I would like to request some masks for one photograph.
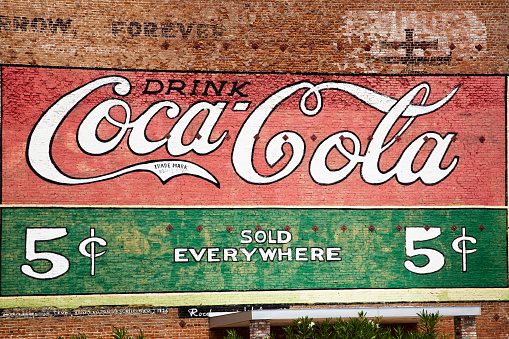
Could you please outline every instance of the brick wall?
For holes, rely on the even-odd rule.
[[[0,62],[6,63],[66,66],[179,70],[232,71],[326,72],[369,73],[404,73],[413,72],[459,74],[507,73],[509,57],[507,30],[509,6],[507,1],[489,0],[478,2],[460,1],[394,1],[380,4],[372,1],[223,1],[211,3],[204,1],[128,1],[121,4],[109,0],[98,2],[57,0],[50,3],[43,1],[3,1],[0,7],[0,42],[2,46]]]
[[[226,329],[209,330],[207,318],[179,318],[177,309],[170,308],[168,313],[162,314],[138,315],[129,315],[71,316],[13,319],[4,318],[0,320],[0,338],[49,339],[55,339],[60,335],[66,338],[79,333],[87,334],[90,339],[111,337],[114,326],[128,328],[128,334],[133,336],[139,334],[139,329],[143,330],[149,339],[181,338],[195,339],[199,338],[222,339],[226,334]],[[439,306],[464,306],[481,305],[482,315],[476,317],[477,337],[486,339],[503,338],[509,333],[509,302],[484,302],[475,304],[469,303],[444,303]],[[454,337],[455,332],[453,319],[446,319],[441,321],[439,328],[440,332]],[[411,304],[392,304],[389,306],[414,306],[433,307],[437,304],[415,303]],[[378,304],[371,305],[328,305],[332,307],[362,307],[385,306]],[[249,337],[249,328],[238,328],[237,332],[247,338]],[[298,305],[293,308],[304,308],[310,306]],[[41,309],[31,309],[26,311],[37,311]],[[276,332],[281,333],[281,331],[274,328]],[[104,311],[109,308],[99,308]],[[319,307],[328,307],[321,304]]]
[[[224,71],[231,72],[335,73],[428,74],[509,74],[509,1],[397,1],[378,3],[371,1],[222,1],[218,2],[194,1],[125,1],[120,4],[116,1],[89,2],[84,0],[66,1],[17,1],[0,2],[0,63],[9,64],[127,69]],[[140,327],[151,338],[221,338],[225,331],[209,332],[206,319],[179,319],[175,308],[167,314],[99,316],[0,319],[0,338],[55,338],[59,335],[68,336],[79,332],[88,334],[91,338],[110,337],[112,326],[127,327],[133,336]],[[476,322],[478,338],[501,338],[509,333],[509,302],[483,302],[463,305],[481,305],[482,311]],[[441,325],[444,332],[454,335],[453,320],[444,320]]]
[[[168,314],[148,315],[89,316],[73,317],[58,317],[23,319],[0,319],[0,338],[34,338],[55,339],[59,336],[66,338],[79,333],[87,334],[90,339],[112,337],[114,326],[128,329],[128,334],[132,336],[138,335],[140,328],[150,338],[154,339],[159,338],[209,338],[208,319],[185,319],[185,323],[179,323],[183,320],[177,318],[177,309],[170,309]]]

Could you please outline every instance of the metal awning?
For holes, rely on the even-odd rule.
[[[251,321],[264,320],[269,320],[272,326],[286,326],[292,323],[296,319],[306,317],[313,318],[313,321],[320,322],[326,319],[334,319],[339,318],[346,319],[358,317],[360,312],[364,312],[367,319],[374,319],[378,317],[382,317],[382,321],[387,324],[396,323],[416,323],[419,318],[417,314],[423,311],[430,313],[438,313],[445,318],[461,316],[476,316],[481,314],[481,308],[477,306],[453,306],[451,307],[377,307],[355,308],[320,308],[298,309],[255,310],[242,312],[226,313],[211,313],[209,317],[209,328],[234,327],[248,327]]]

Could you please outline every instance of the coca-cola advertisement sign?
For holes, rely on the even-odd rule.
[[[208,73],[102,70],[26,67],[2,67],[2,204],[160,206],[466,206],[505,206],[506,140],[506,78],[495,76],[384,76]]]

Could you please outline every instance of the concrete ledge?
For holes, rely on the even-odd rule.
[[[467,306],[463,307],[393,307],[339,308],[321,308],[299,309],[259,310],[254,310],[243,312],[238,312],[227,314],[217,314],[211,313],[209,320],[209,328],[230,327],[245,327],[249,326],[250,321],[263,320],[270,320],[272,326],[285,326],[290,324],[296,319],[307,316],[317,322],[327,319],[338,319],[336,318],[348,319],[358,317],[360,312],[364,312],[367,319],[374,319],[378,317],[382,317],[382,321],[387,324],[394,323],[416,323],[419,318],[417,314],[423,311],[430,313],[438,313],[445,318],[450,318],[460,316],[475,316],[481,314],[481,307],[475,306]]]
[[[0,297],[0,308],[48,307],[65,308],[72,308],[102,306],[123,306],[146,305],[166,307],[172,307],[206,305],[283,304],[311,305],[316,304],[352,304],[415,303],[480,302],[509,301],[509,288],[483,288],[439,289],[424,288],[420,289],[364,289],[320,290],[260,291],[208,292],[117,294],[69,295],[25,296],[10,296]]]

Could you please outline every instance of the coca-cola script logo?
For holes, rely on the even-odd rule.
[[[245,120],[236,137],[231,155],[231,162],[237,175],[247,183],[265,185],[276,182],[292,174],[302,163],[306,148],[305,138],[295,132],[286,129],[273,136],[265,146],[265,159],[269,166],[274,167],[284,156],[283,145],[289,144],[293,152],[288,162],[274,174],[266,175],[259,173],[253,165],[253,152],[259,135],[268,119],[278,106],[293,96],[300,95],[298,109],[303,115],[314,116],[320,113],[324,104],[324,92],[337,91],[346,93],[364,104],[381,112],[381,119],[372,133],[365,152],[362,152],[361,141],[353,131],[341,130],[327,137],[316,147],[309,163],[309,174],[313,181],[321,185],[334,185],[346,179],[356,167],[360,165],[360,174],[365,182],[374,185],[382,184],[394,177],[400,184],[409,185],[419,180],[426,185],[437,184],[453,172],[460,158],[455,155],[447,165],[442,162],[456,133],[448,132],[444,136],[431,130],[421,134],[408,144],[392,167],[385,171],[380,169],[380,158],[405,132],[419,117],[439,110],[453,98],[460,86],[451,89],[449,93],[436,102],[427,103],[431,89],[429,83],[423,82],[412,88],[400,98],[395,98],[353,83],[338,81],[326,81],[315,84],[309,81],[299,81],[281,88],[263,100]],[[214,102],[204,101],[194,102],[182,115],[179,103],[171,100],[153,102],[141,115],[134,119],[128,101],[113,97],[103,101],[88,112],[79,125],[76,137],[79,148],[88,155],[101,156],[116,149],[126,137],[129,150],[136,155],[147,155],[163,147],[171,157],[179,157],[191,152],[201,155],[208,155],[220,148],[228,134],[226,129],[218,138],[212,141],[211,134],[229,102],[223,101]],[[112,179],[131,172],[144,171],[153,173],[164,183],[177,176],[190,175],[206,180],[219,187],[220,183],[208,169],[189,161],[174,159],[162,159],[136,163],[110,173],[89,177],[74,177],[63,172],[56,164],[52,155],[52,145],[58,128],[81,101],[101,87],[111,86],[114,95],[125,97],[131,92],[131,83],[123,76],[105,76],[91,81],[61,97],[42,115],[30,134],[26,152],[28,163],[33,171],[49,182],[68,185],[82,185]],[[164,111],[168,119],[180,117],[168,133],[173,137],[150,141],[146,135],[146,127],[158,113]],[[205,111],[207,115],[198,131],[200,137],[185,145],[182,140],[187,127],[197,115]],[[419,169],[414,170],[412,166],[427,140],[432,140],[436,143]],[[118,134],[107,140],[100,139],[97,132],[100,123],[105,121],[118,129]],[[340,168],[331,169],[327,164],[327,157],[332,150],[336,150],[348,161]],[[113,108],[125,110],[125,120],[117,121],[110,113]],[[233,109],[244,110],[249,106],[250,102],[237,102]],[[311,108],[308,100],[314,96],[314,103]],[[345,147],[345,141],[349,142],[354,147]],[[394,127],[403,120],[402,126]],[[421,102],[416,104],[417,97]]]

